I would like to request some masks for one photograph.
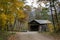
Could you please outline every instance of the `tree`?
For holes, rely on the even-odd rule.
[[[42,18],[42,19],[49,20],[48,9],[49,8],[43,8],[41,12],[42,16],[41,14]]]
[[[24,7],[24,2],[23,1],[13,0],[13,1],[12,0],[0,0],[0,14],[1,14],[0,21],[1,21],[1,24],[0,24],[2,28],[2,24],[6,26],[3,26],[3,27],[6,27],[7,26],[7,27],[12,27],[16,23],[16,20],[19,20],[21,21],[25,19],[26,15],[24,13],[23,7]],[[6,17],[4,18],[4,17]],[[2,18],[3,17],[3,18]],[[5,18],[6,18],[6,19]],[[1,21],[2,20],[2,21]],[[5,25],[6,24],[6,25]]]
[[[50,1],[51,3],[51,9],[53,7],[54,8],[54,12],[56,13],[52,14],[53,16],[53,21],[55,32],[59,30],[60,29],[59,25],[60,27],[59,22],[57,10],[56,8],[58,8],[56,6],[57,0],[52,0]]]
[[[48,3],[47,2],[48,1],[50,2],[50,8],[51,12],[52,20],[54,26],[54,30],[57,31],[56,28],[57,30],[57,26],[59,31],[59,22],[57,12],[56,8],[56,4],[57,0],[39,0],[37,1],[43,1],[43,3]],[[52,8],[54,8],[54,14],[52,9]],[[46,2],[45,2],[45,1],[46,1]]]
[[[6,24],[7,16],[3,13],[1,14],[0,15],[0,30],[4,30],[2,29],[6,28]]]

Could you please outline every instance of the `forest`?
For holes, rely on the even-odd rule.
[[[29,23],[30,22],[33,20],[48,20],[52,23],[51,24],[47,24],[48,28],[49,31],[47,32],[55,34],[53,33],[60,33],[60,0],[29,0],[31,1],[27,0],[0,0],[0,36],[1,34],[0,39],[1,40],[2,40],[6,39],[7,40],[6,38],[7,35],[7,37],[13,34],[16,34],[14,33],[17,32],[26,32],[30,30],[29,27],[30,26]],[[10,33],[11,31],[12,33],[12,34]],[[5,37],[1,37],[3,36],[5,36]],[[38,23],[39,23],[39,22],[38,21]],[[47,23],[48,23],[48,22],[47,21]],[[39,31],[38,30],[38,32],[39,32]]]

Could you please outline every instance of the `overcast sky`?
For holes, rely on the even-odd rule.
[[[32,4],[33,7],[37,7],[38,5],[36,0],[26,0],[27,4],[26,2],[26,5],[30,5],[31,6]],[[32,3],[33,1],[33,5]]]
[[[26,2],[26,5],[30,5],[31,6],[32,4],[32,6],[37,8],[38,7],[37,0],[26,0],[27,4]],[[41,2],[40,2],[42,7],[45,7],[45,4]],[[33,1],[33,4],[32,3]]]

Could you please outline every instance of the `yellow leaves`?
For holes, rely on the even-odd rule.
[[[15,21],[14,17],[15,16],[11,14],[7,15],[3,13],[1,14],[0,15],[0,26],[4,28],[6,26],[7,22],[7,21],[12,24],[14,24],[14,19]]]
[[[24,14],[20,14],[20,18],[25,18],[25,14],[23,13]]]
[[[5,14],[3,13],[1,14],[0,15],[0,19],[2,20],[6,20],[7,18]]]
[[[27,5],[23,7],[29,11],[31,11],[31,7]]]
[[[18,15],[18,19],[24,19],[26,16],[23,10],[18,10],[17,17]]]
[[[7,17],[9,19],[7,19],[9,23],[14,24],[14,22],[15,18],[13,14],[11,14],[7,15]]]
[[[50,32],[54,32],[54,29],[53,24],[47,24]]]
[[[25,14],[23,9],[24,5],[24,2],[23,1],[13,0],[2,0],[4,1],[0,0],[0,12],[1,10],[2,9],[4,10],[1,12],[0,13],[0,26],[3,27],[1,26],[6,27],[7,25],[11,25],[14,24],[15,19],[16,15],[18,19],[20,19],[24,20],[25,16],[26,18],[26,14]],[[18,8],[20,9],[17,9]],[[22,8],[22,9],[21,10],[21,8]],[[14,14],[15,14],[15,15],[14,16]]]
[[[18,1],[15,3],[16,7],[23,7],[24,6],[24,2],[20,1]]]
[[[5,21],[7,18],[5,14],[3,13],[2,12],[1,16]]]
[[[7,16],[3,13],[1,14],[0,15],[0,26],[3,27],[6,25]]]

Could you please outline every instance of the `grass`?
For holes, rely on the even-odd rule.
[[[60,40],[60,32],[56,33],[52,32],[54,33],[48,32],[44,32],[40,33],[43,34],[43,35],[48,37],[52,37],[56,40]]]
[[[16,34],[14,33],[10,33],[6,31],[0,31],[0,40],[8,40],[8,37],[13,34]]]
[[[51,35],[57,40],[60,40],[60,32],[56,33],[52,33]]]

